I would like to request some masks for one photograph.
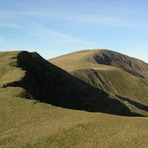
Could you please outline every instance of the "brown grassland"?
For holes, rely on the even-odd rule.
[[[65,109],[67,108],[55,106],[47,103],[40,102],[34,99],[33,100],[24,98],[28,95],[22,95],[26,92],[25,87],[13,86],[13,82],[21,82],[26,74],[26,70],[18,66],[17,57],[20,52],[1,52],[0,55],[0,148],[32,148],[30,147],[38,148],[147,148],[148,134],[148,117],[138,117],[122,116],[96,112],[89,112],[81,110]],[[82,53],[70,55],[65,58],[59,57],[60,58],[50,60],[50,61],[82,80],[94,87],[99,88],[110,95],[110,97],[121,101],[122,100],[131,111],[144,116],[148,116],[147,109],[148,102],[147,98],[148,86],[147,79],[128,73],[121,69],[115,66],[103,65],[95,63],[94,59],[90,57],[90,53],[94,54],[93,50],[88,53],[84,51]],[[143,72],[144,77],[147,72]],[[88,80],[91,76],[92,80]],[[94,75],[94,69],[96,73]],[[98,85],[99,81],[101,85]],[[86,74],[89,73],[89,76]]]

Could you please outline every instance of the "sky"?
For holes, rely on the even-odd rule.
[[[148,62],[148,0],[0,0],[0,51],[20,50],[35,51],[42,55],[45,59],[49,59],[57,56],[81,50],[90,49],[107,49],[119,52]]]

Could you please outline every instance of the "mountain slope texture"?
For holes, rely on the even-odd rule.
[[[47,61],[43,59],[37,52],[31,53],[24,51],[0,52],[0,138],[0,147],[16,147],[27,147],[49,147],[53,148],[64,147],[89,147],[103,148],[114,147],[136,147],[147,148],[148,131],[148,119],[144,116],[148,116],[147,99],[148,95],[147,64],[139,60],[128,57],[112,51],[104,50],[90,50],[86,51],[82,51],[63,56]]]

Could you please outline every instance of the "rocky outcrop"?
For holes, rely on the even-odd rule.
[[[121,69],[132,74],[136,76],[138,76],[142,78],[148,78],[148,64],[140,60],[133,58],[130,57],[119,53],[107,50],[101,50],[98,55],[97,52],[93,57],[98,64],[110,65]]]

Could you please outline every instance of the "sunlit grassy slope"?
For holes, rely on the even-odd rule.
[[[48,92],[50,94],[55,84],[59,87],[61,87],[60,83],[66,82],[62,87],[66,86],[69,90],[70,85],[78,88],[76,92],[77,94],[85,95],[82,89],[78,94],[78,90],[85,84],[72,77],[63,71],[59,71],[52,65],[48,66],[49,64],[39,57],[35,58],[36,54],[31,54],[24,52],[23,53],[17,52],[7,52],[3,53],[0,53],[0,148],[13,148],[22,147],[27,148],[31,147],[40,148],[70,148],[88,148],[92,147],[97,148],[125,148],[130,147],[147,148],[148,132],[148,117],[127,117],[107,114],[99,112],[95,113],[77,110],[67,109],[61,107],[57,107],[50,104],[42,103],[36,100],[31,100],[35,92],[40,94],[35,97],[43,97],[43,94]],[[93,92],[93,88],[89,86],[85,85],[85,87]],[[49,70],[51,80],[48,80],[48,70]],[[41,68],[48,68],[40,73]],[[104,86],[106,91],[108,91],[109,87]],[[47,102],[52,98],[48,95]],[[56,76],[60,75],[64,76],[59,78]],[[62,95],[64,91],[61,90],[60,94]],[[57,77],[56,82],[55,80],[53,76]],[[50,82],[48,86],[45,82]],[[134,76],[135,79],[141,80]],[[39,89],[42,93],[37,92]],[[70,80],[66,80],[67,76]],[[143,110],[143,115],[146,114]],[[44,72],[47,76],[45,78]],[[46,92],[42,90],[47,89]],[[39,63],[36,62],[40,59]],[[50,88],[49,91],[46,87]],[[105,73],[101,73],[103,76]],[[42,81],[44,77],[45,81]],[[19,57],[19,63],[18,60],[18,55]],[[61,80],[65,77],[63,81]],[[75,83],[76,81],[79,85]],[[27,97],[30,99],[25,99]],[[40,85],[42,86],[35,86]]]
[[[17,65],[17,61],[16,56],[19,52],[20,51],[16,52],[18,51],[14,51],[12,52],[0,52],[0,87],[2,87],[2,85],[16,81],[19,81],[24,75],[24,71],[20,70],[21,69],[16,67]]]
[[[0,120],[1,118],[0,127],[0,147],[5,148],[13,148],[22,147],[29,148],[27,147],[44,148],[48,147],[53,148],[66,148],[70,147],[74,148],[79,147],[84,148],[91,147],[98,148],[102,147],[103,148],[120,148],[118,147],[125,148],[130,147],[147,148],[148,132],[148,119],[145,117],[125,117],[121,116],[109,115],[101,113],[91,113],[83,111],[79,111],[61,108],[57,107],[47,104],[35,102],[34,100],[29,100],[16,97],[21,93],[22,89],[15,87],[8,87],[9,88],[0,89],[1,98],[0,96]]]
[[[122,102],[132,111],[138,113],[145,115],[148,115],[148,78],[147,80],[148,74],[148,64],[141,61],[116,52],[111,51],[107,50],[83,50],[85,51],[81,51],[69,54],[62,56],[49,60],[52,63],[64,69],[68,72],[89,84],[97,88],[99,88],[110,94],[111,97],[121,101]]]

